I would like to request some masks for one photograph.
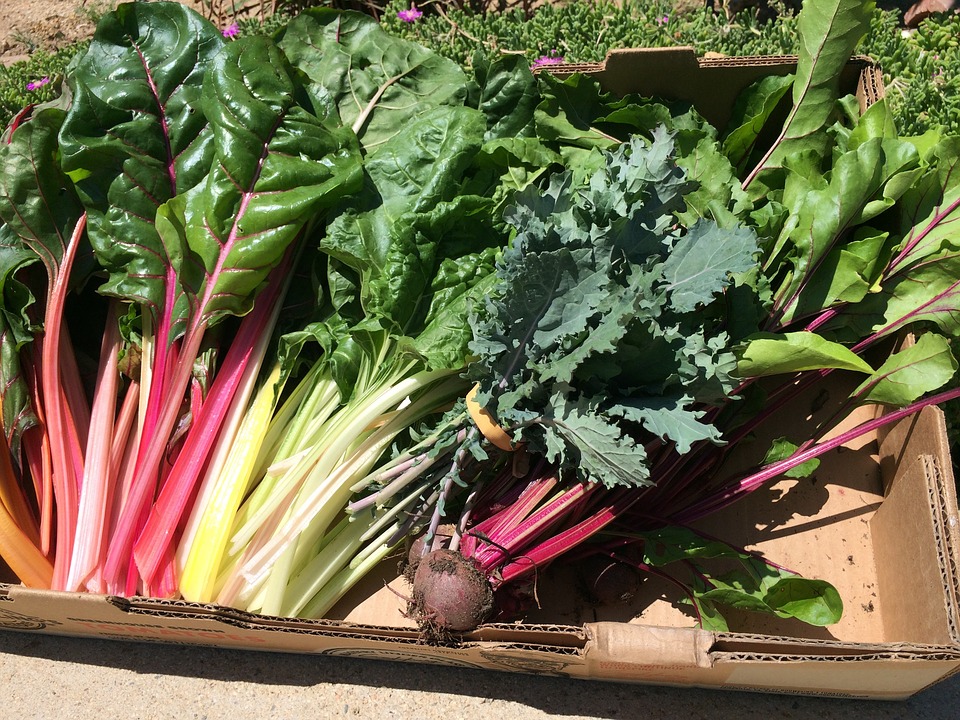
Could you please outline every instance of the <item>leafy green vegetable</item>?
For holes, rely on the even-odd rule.
[[[837,97],[841,72],[860,40],[869,28],[869,19],[875,3],[861,0],[823,0],[817,3],[816,12],[801,13],[798,19],[798,32],[801,38],[796,76],[793,86],[793,106],[778,138],[743,183],[747,188],[759,173],[780,168],[787,157],[808,151],[818,157],[825,157],[829,140],[824,132],[829,123]]]
[[[682,582],[681,577],[688,577],[689,594],[686,599],[694,605],[704,628],[722,631],[730,630],[716,605],[720,606],[797,618],[812,625],[822,626],[836,623],[842,615],[843,603],[835,588],[825,581],[804,578],[769,563],[757,554],[733,547],[716,539],[703,536],[688,528],[668,527],[638,535],[642,550],[641,561],[646,567],[658,569],[680,567],[671,578],[674,582]],[[721,562],[717,571],[710,572],[708,561],[719,558],[735,561],[735,569],[729,569]]]
[[[335,118],[358,135],[366,152],[372,153],[429,107],[444,105],[461,106],[466,98],[466,76],[457,65],[418,45],[389,36],[374,18],[358,13],[342,13],[326,8],[312,8],[298,15],[278,35],[278,45],[292,64],[304,72],[310,80],[307,89],[316,105],[317,114]]]
[[[638,137],[607,155],[607,166],[579,187],[568,174],[554,178],[545,193],[526,192],[508,218],[518,231],[497,269],[497,284],[476,321],[472,348],[478,358],[468,372],[481,388],[477,399],[521,442],[582,480],[629,485],[649,483],[643,445],[633,439],[633,426],[688,447],[696,441],[719,438],[692,405],[717,379],[724,386],[722,367],[733,362],[723,334],[701,323],[703,313],[729,283],[729,274],[752,268],[757,247],[754,235],[746,230],[724,230],[703,220],[683,235],[675,234],[672,210],[681,208],[681,192],[688,187],[673,158],[674,144],[667,132],[656,132],[649,146]],[[623,359],[649,352],[650,345],[660,350],[659,362],[648,374]]]

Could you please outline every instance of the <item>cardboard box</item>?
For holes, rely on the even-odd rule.
[[[464,637],[460,647],[424,646],[397,593],[407,591],[392,561],[343,600],[326,620],[306,621],[256,615],[228,608],[177,601],[29,590],[15,584],[0,585],[0,628],[58,634],[409,661],[593,679],[847,697],[896,699],[907,697],[960,670],[960,592],[957,502],[943,414],[933,408],[826,456],[812,478],[781,481],[705,521],[704,528],[732,542],[755,549],[802,574],[832,581],[845,601],[845,614],[838,624],[824,629],[748,613],[731,616],[731,632],[696,630],[672,588],[649,579],[631,607],[597,609],[578,603],[561,563],[545,572],[539,590],[541,606],[516,623],[487,625]],[[763,74],[791,72],[795,62],[790,58],[697,60],[688,49],[627,51],[611,54],[604,65],[555,68],[596,73],[610,90],[687,95],[709,119],[721,123],[738,91]],[[878,70],[860,58],[850,65],[842,83],[866,106],[882,94]],[[830,407],[813,410],[809,399],[801,399],[790,417],[797,423],[811,422]]]

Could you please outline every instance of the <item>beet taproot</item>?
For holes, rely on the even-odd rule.
[[[494,598],[490,583],[474,564],[459,553],[448,549],[441,549],[427,553],[421,558],[414,575],[412,597],[409,610],[411,615],[428,635],[442,636],[448,633],[471,631],[490,618],[494,610]]]

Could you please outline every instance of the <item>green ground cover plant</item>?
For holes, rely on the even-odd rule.
[[[731,18],[696,4],[678,12],[674,3],[657,0],[629,0],[618,5],[608,0],[544,5],[529,15],[519,6],[505,12],[475,13],[466,3],[424,2],[416,6],[422,14],[412,20],[410,0],[389,0],[381,11],[375,2],[366,4],[389,32],[420,43],[468,68],[477,49],[523,55],[532,63],[558,60],[588,62],[601,60],[610,49],[621,47],[691,45],[699,54],[718,53],[729,55],[796,54],[796,18],[790,11],[774,2],[775,18],[750,8]],[[960,129],[960,76],[949,71],[960,64],[960,14],[944,14],[926,19],[916,30],[904,35],[898,10],[877,10],[860,50],[882,66],[889,99],[900,133],[916,135],[941,124],[952,131]],[[26,61],[0,68],[0,122],[5,126],[18,110],[30,103],[49,100],[59,92],[59,80],[71,58],[88,45],[85,41],[53,52],[38,50]],[[268,35],[283,25],[300,6],[290,3],[274,14],[255,13],[237,21],[234,38],[254,33]],[[234,24],[224,21],[225,31]]]
[[[628,0],[619,5],[607,0],[544,6],[528,17],[521,10],[481,15],[435,3],[422,4],[422,17],[404,20],[401,13],[410,7],[408,0],[392,0],[384,10],[382,23],[390,32],[418,41],[467,67],[476,49],[523,54],[532,63],[549,63],[561,58],[569,62],[592,62],[601,60],[611,48],[691,45],[698,54],[715,53],[733,55],[796,54],[798,38],[796,16],[781,5],[775,19],[766,18],[755,9],[748,9],[731,18],[699,5],[678,13],[676,3],[645,0]],[[960,128],[960,78],[949,70],[960,64],[960,15],[948,14],[927,18],[916,31],[904,34],[898,10],[875,10],[869,31],[858,49],[882,66],[890,103],[900,133],[916,135],[941,124],[952,131]]]

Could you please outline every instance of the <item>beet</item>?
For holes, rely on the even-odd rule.
[[[494,599],[490,583],[471,561],[463,557],[460,553],[446,549],[441,549],[429,553],[421,558],[414,576],[410,612],[428,637],[442,637],[452,632],[463,632],[475,629],[492,615],[494,608]]]
[[[425,541],[426,533],[424,532],[416,537],[409,545],[405,562],[401,563],[400,570],[406,579],[412,584],[414,579],[415,573],[421,559],[428,551],[425,547]],[[436,536],[440,541],[443,547],[449,546],[450,541],[455,534],[456,526],[452,524],[442,524],[437,528]]]

